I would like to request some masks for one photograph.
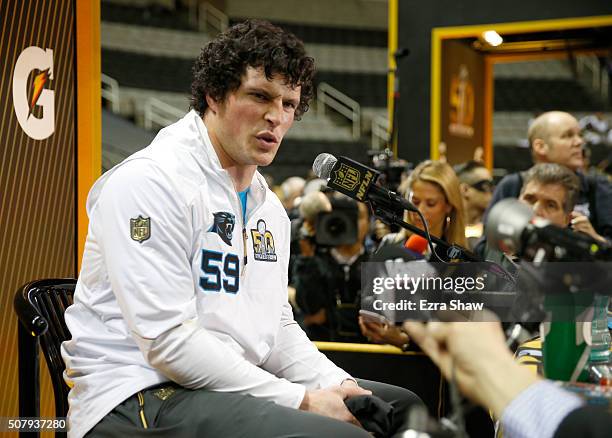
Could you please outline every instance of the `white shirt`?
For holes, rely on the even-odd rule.
[[[229,175],[221,167],[201,118],[193,110],[182,119],[161,131],[152,143],[103,175],[90,190],[87,206],[90,221],[81,270],[72,305],[64,315],[73,339],[62,344],[62,354],[67,366],[65,378],[70,386],[68,422],[70,437],[81,437],[125,399],[148,386],[172,380],[186,387],[249,394],[291,407],[298,408],[306,391],[340,383],[350,376],[319,353],[294,320],[287,297],[287,273],[290,237],[290,222],[279,200],[268,188],[262,176],[256,172],[249,190],[245,225],[242,219],[241,205]],[[215,213],[222,217],[215,228]]]

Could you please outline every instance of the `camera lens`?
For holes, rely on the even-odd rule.
[[[352,244],[357,241],[357,208],[350,209],[334,207],[334,211],[320,214],[317,221],[315,238],[318,245],[332,246]]]
[[[326,228],[329,234],[336,236],[343,234],[346,230],[346,222],[341,217],[335,216],[331,216],[326,224]]]

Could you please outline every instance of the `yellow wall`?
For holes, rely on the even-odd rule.
[[[538,32],[571,29],[608,26],[612,25],[612,16],[596,16],[564,19],[529,21],[525,22],[497,23],[463,26],[434,28],[432,32],[431,45],[431,97],[430,154],[432,159],[438,159],[438,147],[441,137],[440,105],[441,101],[441,67],[442,63],[441,54],[442,41],[452,39],[459,39],[477,37],[487,30],[496,30],[500,35]],[[493,160],[492,138],[493,86],[492,62],[508,62],[509,58],[505,59],[491,55],[485,70],[486,77],[485,82],[485,109],[484,120],[485,138],[484,142],[485,160],[488,166],[492,168]],[[520,54],[513,59],[520,60]],[[548,56],[542,52],[541,57]]]
[[[100,172],[101,152],[100,81],[100,2],[85,0],[2,0],[0,11],[0,51],[2,58],[0,65],[0,242],[0,353],[2,359],[0,367],[0,417],[18,416],[17,318],[13,310],[13,297],[19,286],[36,279],[55,277],[76,277],[87,225],[84,208],[87,191]],[[43,93],[26,117],[17,117],[19,107],[28,108],[34,92],[34,79],[47,67],[41,67],[51,54],[52,67],[43,87]],[[41,416],[54,416],[53,394],[46,367],[41,359]],[[32,118],[52,121],[53,130],[47,138],[37,139],[31,128]],[[31,46],[39,47],[34,58],[23,54],[25,49]],[[20,76],[15,73],[17,63],[26,66],[25,74]],[[47,100],[50,95],[54,112]],[[18,93],[25,93],[26,98],[20,98]],[[15,83],[18,94],[12,92]]]

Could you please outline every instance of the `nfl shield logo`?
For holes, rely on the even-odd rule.
[[[360,179],[360,173],[357,169],[350,167],[343,163],[342,162],[340,167],[335,173],[335,177],[334,182],[344,188],[350,191],[353,191],[357,185]]]
[[[130,230],[131,238],[136,241],[140,243],[150,238],[150,218],[144,218],[140,215],[136,218],[130,218]]]

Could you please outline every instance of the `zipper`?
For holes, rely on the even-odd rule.
[[[345,265],[343,265],[344,277],[345,284],[349,284],[348,283],[350,279],[350,272],[351,266],[347,264]]]
[[[248,236],[246,229],[246,223],[245,225],[243,221],[243,227],[242,231],[243,235],[243,255],[244,253],[243,262],[243,267],[241,271],[241,277],[243,277],[246,270],[246,268],[248,260],[247,244]]]
[[[246,271],[246,267],[248,260],[248,255],[247,244],[248,236],[246,228],[246,210],[244,213],[242,210],[242,203],[239,195],[235,192],[237,197],[241,221],[242,225],[243,261],[243,265],[240,271],[240,278],[242,279]]]
[[[350,279],[350,273],[351,265],[346,264],[342,265],[342,266],[344,274],[344,286],[340,289],[338,289],[336,297],[336,301],[337,307],[343,307],[343,298],[347,296],[345,288],[346,289]]]
[[[240,218],[242,225],[243,254],[243,265],[240,274],[241,280],[244,275],[246,271],[246,267],[248,262],[248,250],[247,245],[248,235],[246,226],[248,222],[248,218],[246,218],[246,211],[243,215],[242,207],[242,203],[240,197],[237,192],[234,191],[236,198],[238,202],[238,210],[240,213]],[[261,203],[254,208],[251,212],[251,217],[260,208],[263,203]],[[233,183],[230,178],[230,186],[233,187]]]
[[[247,244],[248,238],[247,226],[248,222],[248,217],[246,220],[241,213],[242,230],[243,250],[243,265],[241,269],[240,277],[242,278],[245,274],[248,261],[248,248]],[[255,207],[251,212],[252,217],[256,211],[261,207],[261,204]],[[237,194],[239,206],[239,210],[242,214],[242,204],[238,195]]]
[[[148,429],[148,425],[144,412],[144,397],[142,392],[137,393],[139,405],[139,415],[141,420],[142,426],[146,429]]]

